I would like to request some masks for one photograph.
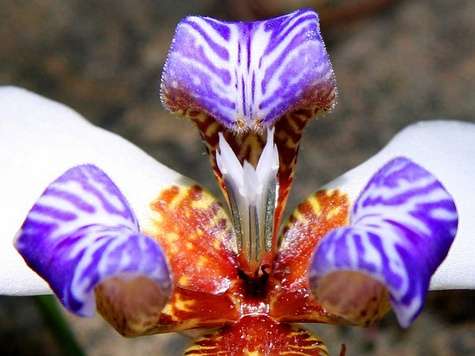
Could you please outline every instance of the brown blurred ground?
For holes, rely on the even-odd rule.
[[[277,1],[155,1],[103,1],[59,0],[13,1],[5,0],[0,3],[0,84],[20,85],[72,106],[92,121],[126,137],[169,166],[192,177],[217,192],[197,133],[189,123],[169,115],[161,107],[158,96],[158,86],[161,70],[176,22],[187,14],[202,14],[230,19],[260,17],[314,4],[323,4],[323,0]],[[475,121],[475,2],[471,0],[434,0],[398,1],[378,12],[347,13],[343,20],[330,17],[331,10],[348,1],[334,0],[323,11],[323,31],[334,66],[340,90],[339,104],[333,114],[310,125],[304,137],[296,182],[290,203],[291,207],[322,184],[367,158],[380,148],[402,127],[419,120],[445,118]],[[342,342],[347,344],[349,355],[475,355],[475,293],[460,291],[432,294],[423,313],[410,329],[402,331],[392,316],[386,318],[377,328],[361,329],[319,325],[315,327],[334,355]],[[30,298],[2,298],[0,302],[0,353],[20,355],[57,355],[61,354]],[[180,336],[154,336],[130,340],[121,338],[99,318],[85,320],[68,316],[81,343],[89,355],[178,355],[188,340]]]

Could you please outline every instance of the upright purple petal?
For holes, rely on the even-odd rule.
[[[193,117],[199,114],[209,115],[226,127],[237,130],[258,128],[271,125],[282,116],[291,111],[304,110],[314,115],[320,111],[332,109],[336,95],[336,87],[332,68],[320,32],[318,16],[313,10],[299,10],[287,15],[264,21],[248,22],[224,22],[205,17],[188,17],[181,21],[177,27],[162,77],[161,94],[163,103],[169,110]]]
[[[446,256],[456,234],[458,222],[457,211],[451,196],[437,179],[422,167],[405,158],[400,157],[390,161],[373,176],[353,206],[350,225],[330,232],[321,242],[317,248],[311,263],[310,278],[312,289],[317,298],[323,299],[323,305],[327,300],[331,309],[340,314],[345,314],[345,306],[353,305],[354,308],[362,308],[362,313],[366,318],[368,311],[377,313],[382,309],[369,304],[380,303],[376,299],[385,295],[381,289],[386,289],[389,293],[391,303],[401,325],[406,328],[415,318],[423,306],[428,289],[431,276]],[[335,285],[344,286],[336,291]],[[364,307],[360,303],[368,303]],[[328,292],[335,289],[335,293]]]
[[[171,289],[171,282],[166,260],[160,247],[156,242],[140,233],[137,221],[126,200],[117,187],[104,172],[92,165],[82,165],[70,169],[52,183],[47,188],[29,212],[17,236],[16,247],[28,265],[47,281],[64,306],[71,311],[82,316],[90,316],[95,312],[94,290],[99,284],[115,277],[125,281],[137,279],[151,281],[156,284],[155,293],[159,293],[160,297],[154,298],[165,304]]]

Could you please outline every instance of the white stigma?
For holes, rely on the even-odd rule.
[[[246,161],[242,165],[223,135],[219,132],[219,147],[216,157],[217,164],[225,183],[234,226],[237,238],[237,245],[239,252],[243,254],[249,262],[252,268],[257,268],[264,253],[271,250],[275,208],[277,199],[278,185],[277,176],[279,165],[279,157],[277,147],[274,143],[274,128],[267,130],[267,138],[256,168]]]

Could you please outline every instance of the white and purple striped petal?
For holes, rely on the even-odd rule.
[[[333,230],[321,242],[317,248],[311,263],[310,278],[311,287],[317,297],[326,295],[325,299],[333,299],[333,305],[343,305],[358,304],[357,300],[349,301],[344,298],[356,298],[363,302],[371,302],[364,297],[365,289],[360,289],[358,293],[345,293],[345,290],[338,290],[339,295],[328,296],[328,291],[332,288],[332,277],[335,284],[348,279],[347,273],[359,272],[370,277],[379,283],[364,278],[354,283],[365,283],[375,294],[382,295],[378,289],[378,285],[384,286],[389,292],[391,303],[401,325],[406,328],[419,313],[423,305],[429,286],[431,276],[447,255],[456,233],[458,222],[457,210],[451,196],[437,179],[426,170],[407,158],[399,157],[390,161],[373,176],[358,198],[353,207],[349,226]]]
[[[47,281],[64,306],[71,311],[82,316],[90,316],[95,312],[94,295],[94,288],[108,279],[115,277],[127,280],[144,277],[156,283],[164,305],[170,293],[171,281],[167,263],[160,247],[156,242],[140,233],[138,223],[126,200],[118,188],[103,171],[93,165],[82,165],[70,169],[52,183],[47,188],[31,209],[17,236],[15,245],[29,266]]]
[[[161,164],[140,149],[121,137],[93,125],[72,109],[62,104],[21,88],[0,86],[0,158],[1,174],[0,183],[0,214],[1,218],[0,231],[0,293],[8,295],[32,295],[52,293],[47,283],[29,268],[13,245],[14,238],[31,208],[47,186],[68,169],[87,162],[102,168],[120,188],[142,226],[149,222],[150,203],[159,192],[173,185],[193,185],[192,181]]]
[[[164,105],[171,111],[193,116],[191,112],[200,112],[211,116],[225,126],[232,129],[253,129],[271,125],[288,112],[300,109],[310,109],[316,112],[329,110],[333,107],[336,94],[336,86],[332,68],[320,32],[318,16],[313,10],[299,10],[287,15],[264,21],[248,22],[224,22],[206,17],[188,17],[181,21],[177,27],[162,77],[161,94]]]

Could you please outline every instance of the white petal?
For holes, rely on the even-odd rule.
[[[454,121],[429,121],[415,124],[406,128],[396,135],[385,148],[364,163],[329,183],[325,188],[335,188],[339,187],[350,195],[353,202],[363,189],[370,176],[388,161],[397,156],[405,156],[424,167],[438,178],[455,200],[459,216],[459,223],[457,235],[446,259],[435,273],[431,281],[431,289],[475,289],[475,124],[466,122]]]
[[[221,133],[219,135],[219,150],[216,156],[218,167],[224,178],[230,208],[237,239],[237,246],[249,263],[253,273],[255,268],[258,268],[264,253],[271,248],[272,231],[276,198],[277,183],[276,178],[279,166],[279,159],[277,147],[274,143],[274,128],[267,130],[267,142],[260,156],[256,169],[247,161],[241,164],[234,152]]]
[[[226,140],[221,132],[219,134],[219,150],[216,155],[216,159],[218,167],[223,176],[228,177],[232,180],[232,184],[233,184],[239,189],[243,189],[243,169],[241,164],[236,156],[234,152]]]
[[[254,167],[247,161],[244,161],[243,168],[243,179],[245,196],[248,202],[248,205],[257,206],[258,195],[262,194],[262,182],[259,181],[259,178]]]
[[[279,157],[277,147],[274,142],[274,137],[275,127],[270,128],[272,129],[267,129],[267,134],[266,143],[263,149],[256,168],[256,172],[258,176],[261,183],[267,182],[270,179],[275,179],[279,166]]]
[[[0,87],[0,288],[0,294],[23,295],[50,293],[48,285],[28,267],[13,246],[13,240],[28,212],[49,183],[73,166],[86,163],[92,163],[104,170],[117,185],[126,197],[141,222],[147,215],[147,208],[152,199],[159,193],[162,187],[173,184],[190,183],[187,179],[159,163],[131,143],[116,135],[94,126],[68,107],[22,89],[13,87]]]

